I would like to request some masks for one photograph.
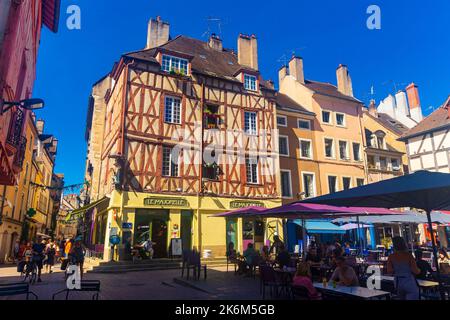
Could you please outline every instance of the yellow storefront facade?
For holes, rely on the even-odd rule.
[[[172,255],[172,239],[181,239],[181,248],[186,249],[196,249],[213,257],[225,257],[228,243],[233,242],[237,251],[242,253],[250,241],[255,244],[256,249],[260,249],[271,241],[276,234],[283,236],[283,228],[282,221],[277,219],[269,219],[265,221],[259,221],[253,218],[243,219],[216,217],[214,215],[250,206],[259,206],[267,208],[272,208],[281,205],[281,200],[246,200],[217,197],[173,196],[157,194],[121,192],[113,191],[108,209],[97,216],[97,221],[107,221],[102,228],[96,228],[95,232],[94,241],[104,243],[104,260],[111,260],[110,236],[117,235],[121,239],[121,243],[117,248],[114,259],[121,259],[124,254],[123,249],[127,240],[131,239],[131,244],[136,244],[146,237],[146,232],[154,242],[155,258],[164,258]]]

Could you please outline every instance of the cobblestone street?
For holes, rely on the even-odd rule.
[[[86,273],[84,280],[101,280],[100,300],[163,300],[167,299],[174,300],[205,300],[218,299],[222,300],[231,299],[260,299],[259,292],[259,280],[235,275],[232,271],[227,273],[225,268],[208,269],[208,280],[195,281],[184,281],[184,284],[179,281],[174,282],[174,278],[180,278],[181,270],[147,271],[113,274]],[[30,290],[37,294],[40,300],[51,300],[54,293],[64,289],[65,285],[63,273],[57,267],[55,273],[42,275],[43,282],[31,286]],[[19,278],[15,267],[1,267],[0,272],[0,284],[11,282],[17,282]],[[93,295],[89,293],[71,293],[70,299],[89,300]],[[20,300],[26,298],[22,296],[1,298],[3,300]],[[64,299],[63,293],[56,299]]]

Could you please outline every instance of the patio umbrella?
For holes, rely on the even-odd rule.
[[[438,210],[450,210],[450,174],[425,171],[419,171],[415,173],[371,184],[348,190],[315,198],[304,200],[303,203],[312,203],[342,206],[356,206],[379,207],[392,208],[411,207],[424,210],[427,214],[429,229],[432,230],[432,225],[431,212]],[[432,235],[432,242],[435,262],[437,267],[437,275],[440,286],[441,295],[444,299],[444,293],[442,289],[438,259],[437,254],[436,239]]]
[[[218,217],[233,218],[237,218],[247,216],[253,214],[257,214],[266,210],[268,209],[262,207],[256,206],[253,206],[249,207],[242,208],[229,212],[217,214],[210,216],[211,217]]]
[[[293,203],[251,214],[251,215],[263,218],[297,219],[302,220],[302,225],[305,226],[305,220],[312,219],[330,219],[340,217],[345,217],[374,215],[389,215],[399,213],[383,208],[361,207],[341,207],[319,204],[312,204],[296,202]],[[361,246],[361,239],[359,239],[360,244]],[[305,244],[305,236],[303,240]],[[303,249],[306,249],[304,245]]]

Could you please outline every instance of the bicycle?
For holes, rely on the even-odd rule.
[[[20,276],[21,282],[27,282],[27,281],[31,284],[35,283],[37,278],[38,270],[37,264],[33,261],[28,261],[25,265],[22,271],[21,270]]]

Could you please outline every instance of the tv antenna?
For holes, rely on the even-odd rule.
[[[293,56],[296,56],[296,52],[302,51],[306,49],[308,47],[304,46],[302,47],[300,47],[288,50],[283,53],[277,60],[277,62],[282,64],[283,66],[287,66],[289,61],[290,61]]]
[[[408,84],[406,83],[399,83],[393,80],[388,80],[383,83],[383,85],[387,85],[390,84],[392,85],[394,90],[394,94],[396,94],[398,92],[400,87],[404,87]]]
[[[207,30],[203,33],[202,37],[206,37],[208,38],[214,33],[218,34],[219,37],[222,38],[222,28],[224,23],[222,19],[218,17],[211,17],[211,16],[206,18],[207,24]],[[215,28],[217,32],[213,32],[213,23],[215,26]]]

